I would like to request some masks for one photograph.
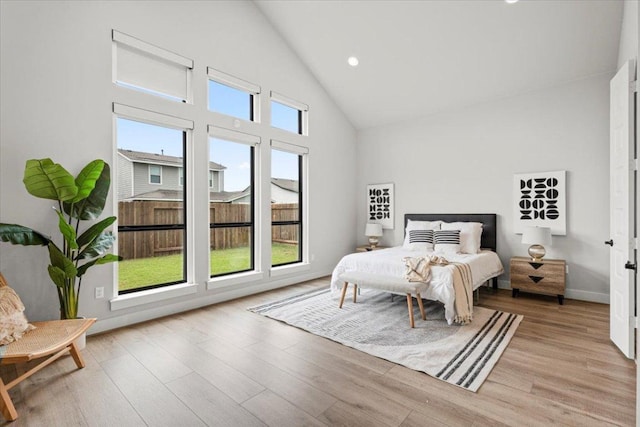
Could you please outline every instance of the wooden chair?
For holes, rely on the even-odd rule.
[[[0,346],[0,364],[5,365],[23,363],[36,359],[45,358],[31,369],[6,384],[0,378],[0,411],[6,420],[11,421],[17,419],[18,415],[8,391],[18,384],[64,355],[70,353],[78,368],[82,368],[86,365],[75,342],[97,319],[93,318],[88,319],[74,319],[37,322],[30,322],[37,328],[24,334],[22,338],[5,346]],[[0,274],[0,287],[8,286],[4,277]]]

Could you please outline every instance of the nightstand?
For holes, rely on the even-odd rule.
[[[540,261],[534,261],[528,257],[512,257],[510,263],[510,273],[511,279],[512,297],[516,297],[520,290],[527,292],[551,295],[557,295],[559,304],[563,304],[565,289],[565,278],[566,264],[565,260],[543,259]]]
[[[377,246],[373,248],[372,249],[369,245],[365,245],[363,246],[359,246],[356,248],[356,252],[367,252],[371,251],[385,249],[389,247],[384,246]]]

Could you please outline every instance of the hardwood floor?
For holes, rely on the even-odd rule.
[[[247,311],[246,307],[309,289],[329,286],[329,278],[325,278],[89,337],[83,354],[88,367],[77,371],[71,358],[66,356],[10,391],[19,415],[13,426],[264,426],[348,425],[357,426],[417,426],[576,425],[635,425],[635,363],[623,357],[608,339],[609,306],[566,299],[561,307],[553,297],[522,294],[513,300],[509,291],[482,289],[479,305],[525,315],[515,337],[477,394]],[[5,380],[17,374],[13,367],[3,367],[2,375]]]

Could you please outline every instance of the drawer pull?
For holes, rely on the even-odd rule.
[[[544,277],[532,276],[527,276],[535,283],[537,283],[541,281]]]
[[[545,264],[541,263],[533,262],[529,262],[529,263],[533,268],[537,270],[538,269]]]

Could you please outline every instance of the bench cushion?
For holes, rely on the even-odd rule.
[[[341,281],[356,284],[361,287],[405,294],[409,293],[413,294],[425,292],[428,287],[428,283],[418,282],[410,282],[403,278],[382,275],[364,272],[352,272],[343,272],[339,277]]]

